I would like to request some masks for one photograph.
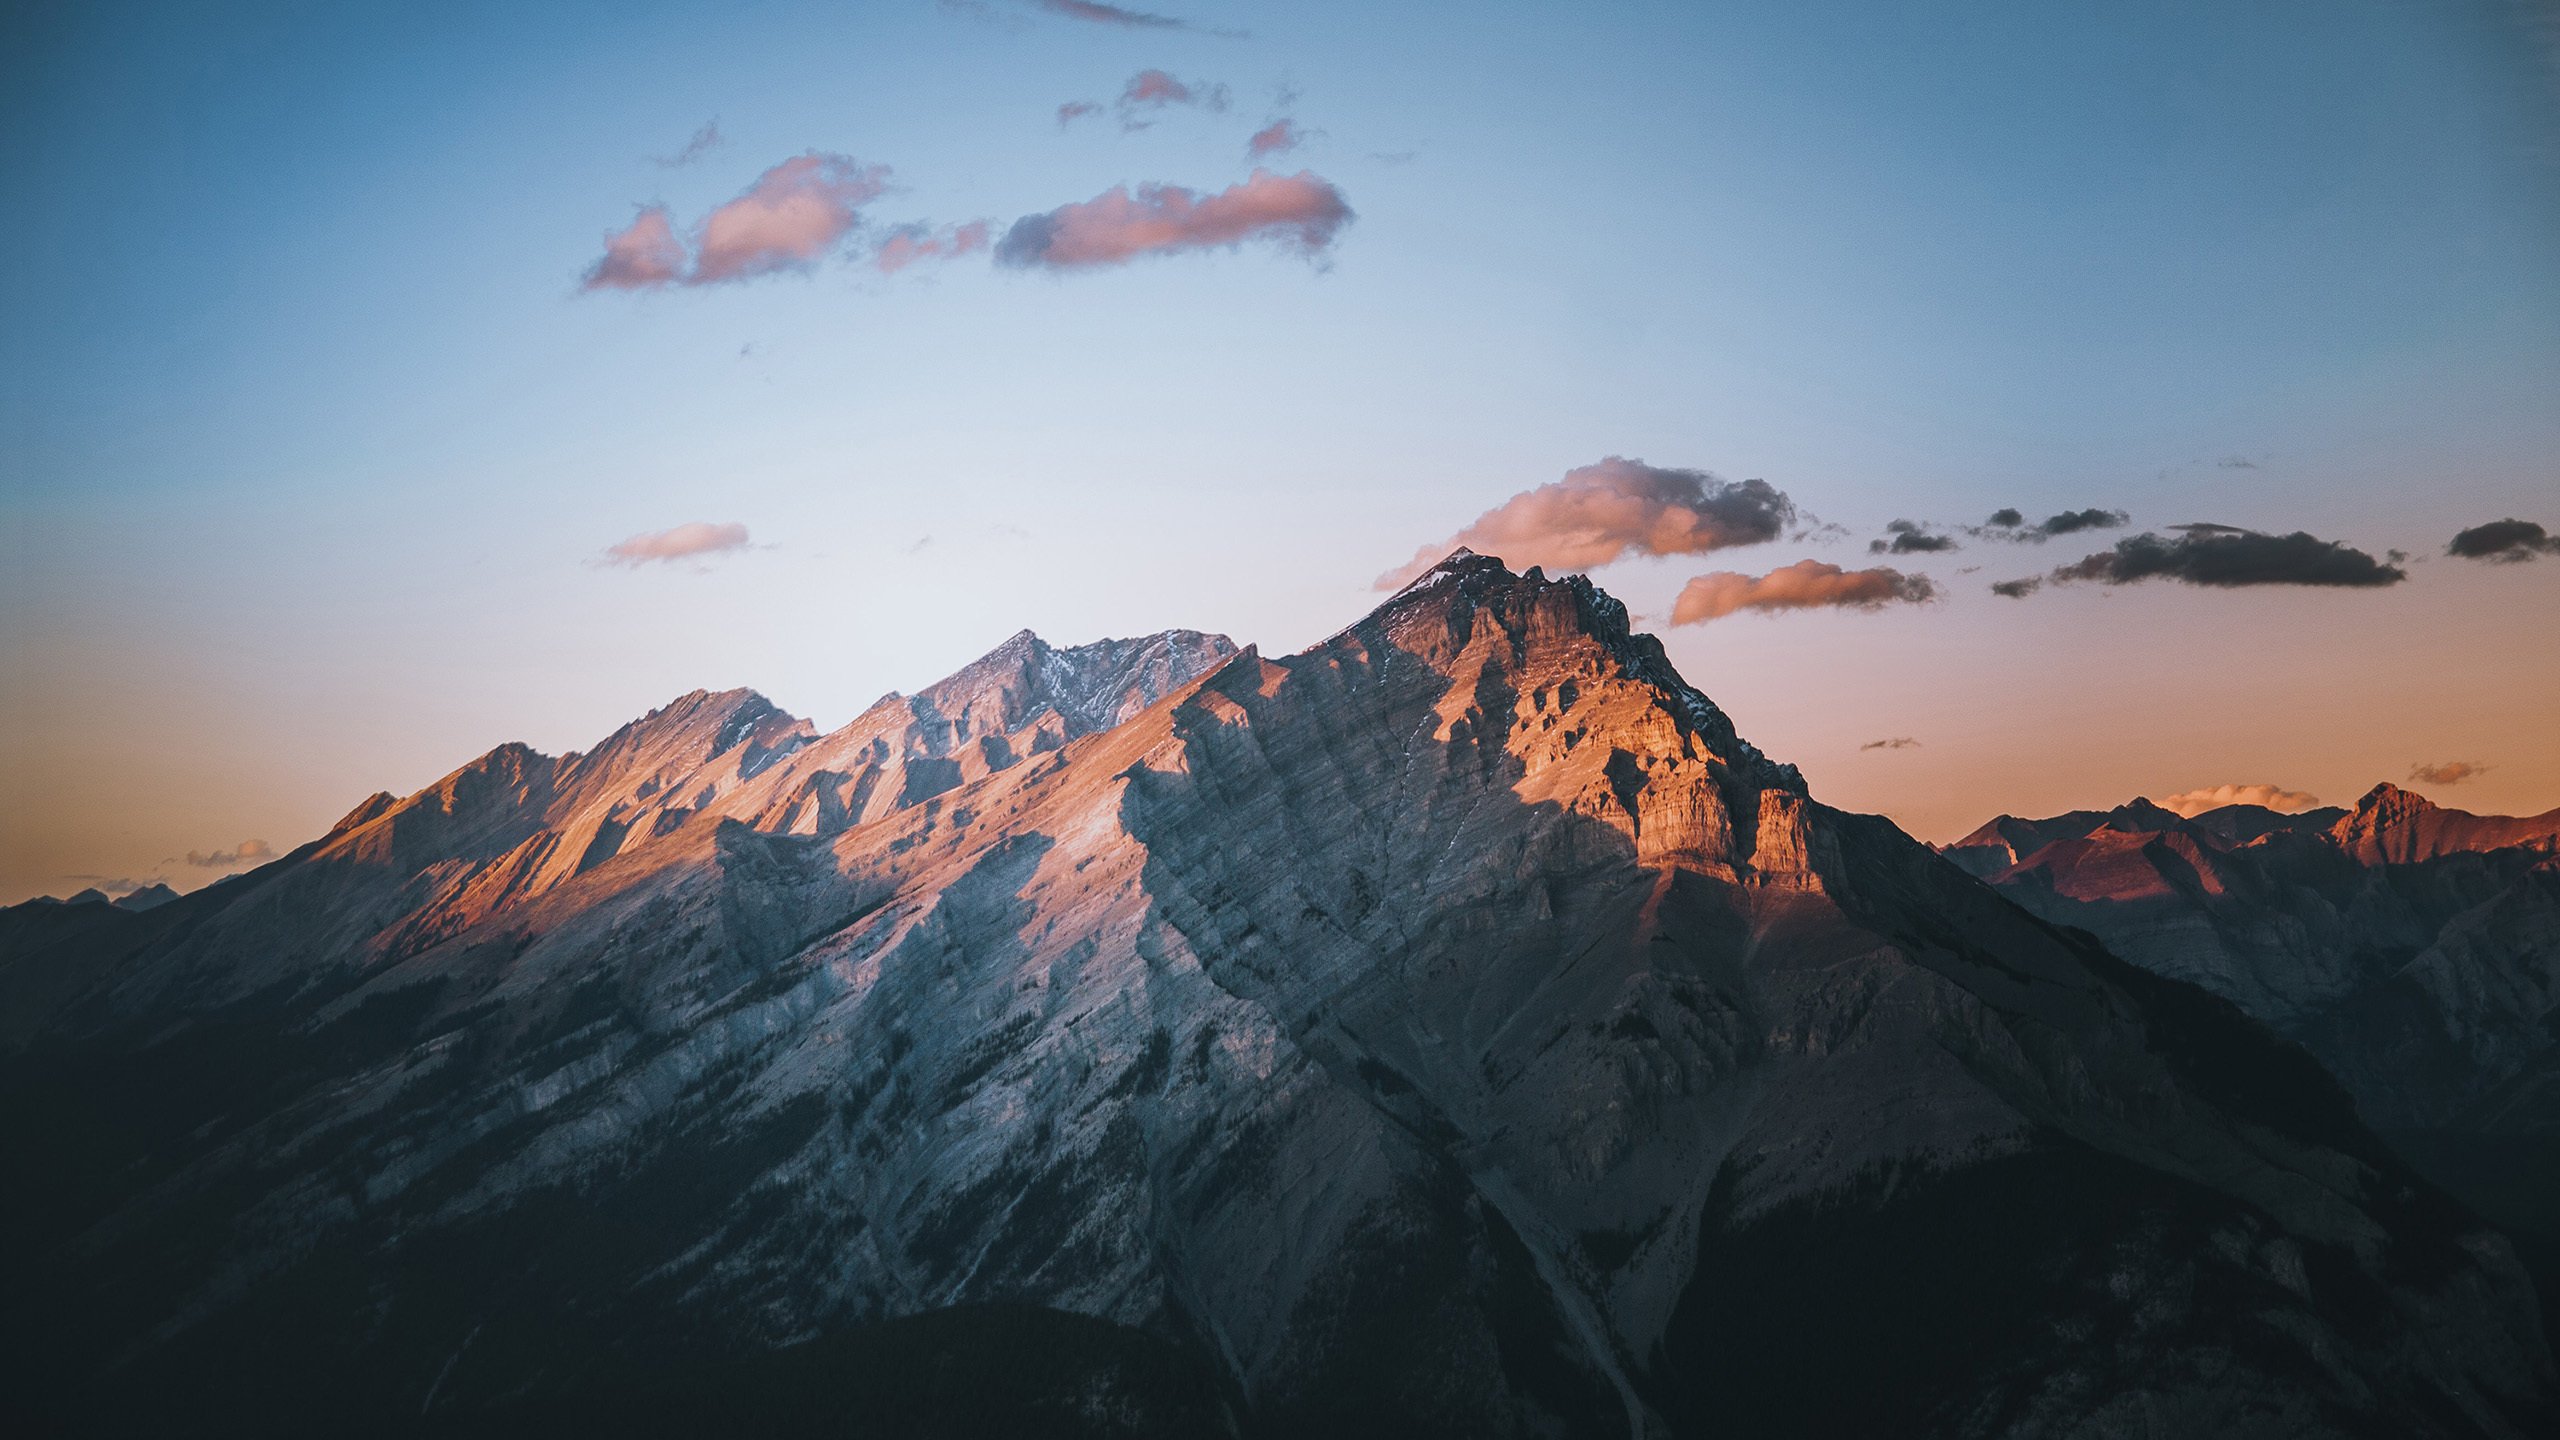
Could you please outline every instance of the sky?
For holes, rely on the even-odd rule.
[[[371,792],[409,793],[506,740],[564,753],[691,688],[752,687],[824,728],[951,671],[1025,625],[1061,645],[1182,625],[1292,653],[1361,616],[1416,558],[1452,544],[1595,575],[1758,746],[1801,766],[1817,797],[1945,842],[1987,818],[2203,792],[2344,804],[2384,780],[2484,813],[2560,807],[2560,8],[2541,0],[2321,0],[2139,5],[1194,3],[465,4],[18,4],[0,22],[0,200],[18,250],[0,290],[0,901],[162,880],[184,891],[310,839]]]

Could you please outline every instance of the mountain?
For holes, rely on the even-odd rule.
[[[179,893],[164,883],[155,883],[134,890],[112,902],[116,908],[130,912],[145,911],[177,899]]]
[[[2185,821],[2136,803],[2082,830],[2079,816],[1992,822],[1949,852],[1990,856],[1990,835],[2034,835],[2042,846],[1982,873],[2020,904],[2051,920],[2089,931],[2124,959],[2215,991],[2310,1049],[2353,1095],[2364,1118],[2443,1183],[2520,1235],[2543,1276],[2546,1305],[2560,1292],[2560,810],[2526,818],[2470,815],[2385,783],[2347,810],[2314,811],[2285,825],[2216,810]]]
[[[377,796],[325,838],[235,882],[144,914],[0,913],[0,1103],[25,1116],[13,1162],[53,1183],[8,1189],[1,1339],[47,1424],[145,1428],[212,1413],[315,1429],[767,1428],[785,1414],[903,1432],[1434,1435],[2531,1434],[2560,1420],[2560,1379],[2512,1250],[2381,1147],[2315,1065],[2230,1006],[2029,914],[1882,820],[1822,807],[1795,770],[1755,750],[1601,590],[1462,552],[1323,644],[1282,659],[1178,634],[1095,654],[1016,641],[946,682],[820,738],[748,697],[689,697],[579,761],[501,750],[407,801]]]

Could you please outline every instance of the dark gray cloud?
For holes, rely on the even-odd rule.
[[[1921,748],[1921,742],[1910,736],[1886,738],[1864,743],[1859,747],[1862,752],[1882,749],[1895,750]]]
[[[2202,524],[2169,527],[2179,533],[2173,537],[2147,532],[2118,541],[2113,548],[2053,570],[2049,577],[2056,582],[2134,583],[2156,578],[2220,588],[2278,585],[2359,588],[2385,587],[2406,580],[2406,571],[2338,541],[2321,540],[2305,532],[2273,535],[2221,525]]]
[[[2495,563],[2518,563],[2532,560],[2543,554],[2560,554],[2560,537],[2547,533],[2542,525],[2510,517],[2461,530],[2449,543],[2446,553],[2452,557],[2483,560]]]
[[[2042,587],[2044,581],[2039,577],[2027,577],[2013,580],[1993,582],[1989,587],[1993,594],[2018,600],[2034,593]]]
[[[1888,538],[1870,541],[1870,553],[1912,554],[1945,552],[1960,548],[1951,537],[1929,532],[1922,524],[1906,519],[1897,519],[1887,523]]]
[[[1983,526],[1967,527],[1967,532],[1977,538],[2026,543],[2041,543],[2053,537],[2095,529],[2117,528],[2129,523],[2128,512],[2094,507],[2060,512],[2032,525],[2026,524],[2022,512],[2014,507],[2005,507],[1994,512]]]

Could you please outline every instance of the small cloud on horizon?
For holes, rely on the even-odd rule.
[[[1864,743],[1859,746],[1860,752],[1879,750],[1898,750],[1922,748],[1921,742],[1912,737],[1903,736],[1876,740]]]
[[[2439,763],[2414,765],[2409,772],[2409,782],[2448,788],[2479,777],[2491,768],[2487,765],[2469,761],[2454,760]]]
[[[231,868],[246,864],[254,864],[275,858],[275,850],[263,839],[247,839],[228,849],[220,849],[210,852],[187,851],[183,858],[187,865],[198,868]]]
[[[2238,804],[2254,805],[2286,813],[2295,813],[2316,807],[2320,802],[2316,796],[2269,784],[2230,784],[2226,783],[2171,795],[2157,802],[2163,808],[2187,818],[2226,806]]]
[[[1706,471],[1649,465],[1640,459],[1612,456],[1569,471],[1559,480],[1521,492],[1484,513],[1445,543],[1421,547],[1409,562],[1378,577],[1376,589],[1391,591],[1425,572],[1452,550],[1462,545],[1522,569],[1534,564],[1578,571],[1611,563],[1628,554],[1661,556],[1698,554],[1777,539],[1798,516],[1792,499],[1764,480],[1726,481]]]
[[[1756,577],[1735,572],[1713,572],[1690,579],[1675,599],[1671,622],[1674,626],[1708,622],[1750,609],[1769,613],[1818,608],[1842,608],[1874,611],[1891,604],[1922,604],[1936,599],[1939,591],[1925,574],[1909,574],[1883,566],[1851,572],[1828,562],[1806,559]]]
[[[749,544],[749,531],[743,523],[717,523],[697,521],[679,525],[663,531],[634,534],[604,551],[604,563],[635,568],[648,563],[698,559],[743,549]]]

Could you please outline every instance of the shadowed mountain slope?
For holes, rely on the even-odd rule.
[[[7,1335],[53,1419],[135,1423],[209,1408],[319,1427],[394,1414],[471,1427],[548,1414],[670,1373],[1029,1312],[1089,1326],[1074,1366],[1025,1401],[1041,1429],[1092,1387],[1135,1384],[1159,1411],[1268,1435],[2529,1434],[2553,1421],[2554,1375],[2530,1288],[2506,1248],[2378,1147],[2318,1069],[2217,998],[2144,972],[2019,909],[1881,820],[1831,811],[1747,742],[1601,591],[1463,553],[1301,656],[1203,655],[1202,637],[1102,657],[1144,678],[1100,685],[1030,641],[819,741],[735,702],[713,736],[760,734],[648,794],[618,782],[556,812],[563,763],[503,753],[210,896],[114,919],[80,967],[77,935],[0,959],[12,1013],[5,1100],[46,1120],[16,1142],[63,1184],[13,1201]],[[548,868],[609,793],[603,817],[691,814],[590,864]],[[312,889],[289,922],[273,910],[362,836],[386,881]]]

